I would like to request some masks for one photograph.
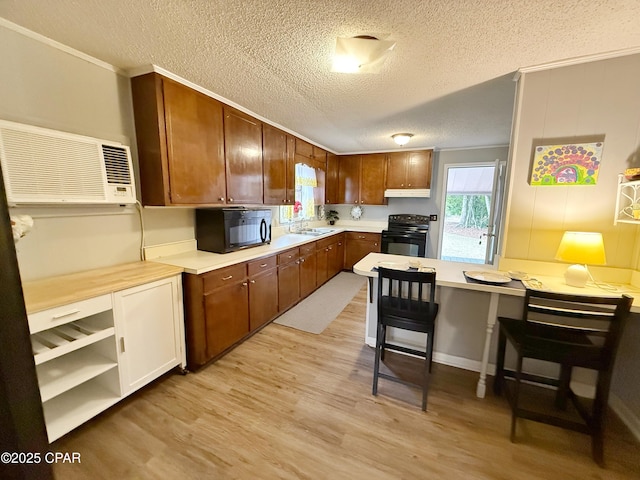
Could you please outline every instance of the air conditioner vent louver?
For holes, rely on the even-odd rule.
[[[126,204],[135,203],[135,190],[132,173],[132,166],[128,147],[111,142],[106,142],[93,138],[0,120],[0,157],[8,201],[11,205],[26,204],[48,204],[63,203],[86,204]]]
[[[104,158],[107,178],[108,183],[115,184],[131,184],[131,177],[129,168],[127,152],[125,148],[102,145],[102,149]]]

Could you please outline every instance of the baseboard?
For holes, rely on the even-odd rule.
[[[629,429],[636,439],[640,442],[640,420],[624,403],[620,398],[613,394],[610,394],[609,401],[609,405],[611,408],[618,416],[621,420]]]

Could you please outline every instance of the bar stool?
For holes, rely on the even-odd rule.
[[[598,465],[603,466],[603,433],[608,403],[609,391],[616,351],[633,300],[630,296],[612,297],[573,295],[536,291],[527,289],[522,320],[499,317],[499,334],[494,391],[498,396],[504,391],[512,411],[510,440],[515,441],[517,417],[527,419],[589,434],[592,439],[592,456]],[[589,402],[575,394],[570,385],[572,367],[580,367],[597,371],[597,378],[594,399]],[[538,400],[527,408],[522,405],[524,383],[555,389],[554,399],[544,408],[544,403]],[[559,374],[555,379],[523,372],[523,361],[525,357],[559,364]],[[504,368],[507,339],[516,350],[517,358],[515,371]],[[569,398],[577,412],[574,419],[567,416],[566,409]]]
[[[378,385],[378,379],[383,378],[407,385],[422,387],[422,410],[426,411],[428,387],[431,369],[434,339],[435,322],[439,307],[435,300],[436,272],[415,272],[394,270],[380,267],[378,271],[378,321],[372,395],[377,395]],[[424,376],[422,384],[412,383],[393,375],[380,372],[380,361],[384,359],[384,350],[391,350],[406,353],[425,358]],[[425,352],[387,342],[387,326],[427,334]]]

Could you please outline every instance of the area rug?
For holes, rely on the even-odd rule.
[[[350,272],[340,272],[340,273],[298,304],[276,319],[274,323],[311,333],[320,334],[342,311],[359,291],[366,282],[366,278]]]

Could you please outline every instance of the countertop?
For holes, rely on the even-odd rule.
[[[421,265],[436,268],[437,282],[439,286],[524,297],[526,289],[509,286],[472,282],[467,282],[464,271],[498,271],[493,265],[444,261],[428,258],[420,258],[398,255],[371,253],[355,264],[353,269],[355,273],[369,277],[377,277],[378,273],[372,269],[382,262],[406,262],[419,260]],[[583,288],[573,287],[566,284],[563,277],[544,275],[534,275],[541,284],[540,289],[542,290],[580,295],[609,296],[615,296],[623,294],[627,294],[635,298],[631,309],[632,313],[640,313],[640,288],[624,283],[618,283],[602,288],[598,286],[589,284]]]
[[[217,269],[271,255],[311,242],[344,232],[350,231],[380,233],[386,226],[357,225],[341,226],[336,225],[327,228],[334,228],[332,232],[318,236],[290,233],[274,237],[269,245],[249,248],[224,254],[212,253],[198,250],[194,250],[164,257],[154,258],[153,261],[183,268],[186,273],[198,275]]]
[[[180,266],[173,266],[150,261],[141,261],[46,278],[22,283],[23,291],[27,313],[29,314],[110,293],[181,274],[183,270]]]

